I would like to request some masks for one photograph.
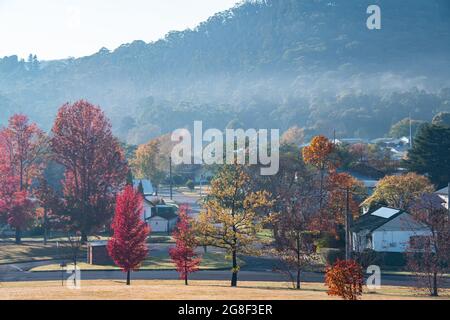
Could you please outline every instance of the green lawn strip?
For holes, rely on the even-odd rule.
[[[22,238],[22,242],[23,244],[34,243],[39,243],[43,244],[43,237],[41,236],[32,236],[28,237],[24,237]],[[48,239],[47,243],[65,242],[69,242],[67,236],[55,236]],[[108,240],[109,236],[102,235],[100,236],[93,236],[89,237],[89,241],[97,241]],[[6,237],[8,238],[0,238],[0,246],[3,244],[8,244],[12,243],[15,244],[15,239],[11,237]]]
[[[45,245],[41,243],[36,243],[30,242],[18,245],[13,243],[0,243],[0,264],[22,263],[40,261],[59,259],[63,259],[71,255],[71,249],[69,244],[65,243],[60,243],[58,247],[55,243],[49,243]],[[85,256],[86,254],[85,248],[80,251],[80,256]]]
[[[270,242],[274,241],[273,232],[271,229],[264,229],[258,233],[257,236],[260,240],[262,240],[266,242]]]
[[[166,252],[158,252],[150,256],[150,258],[146,259],[140,269],[141,270],[174,270],[175,266]],[[231,269],[231,261],[226,259],[222,254],[214,253],[204,253],[200,268],[202,270],[216,270]],[[117,266],[109,265],[104,266],[102,265],[91,265],[83,262],[79,262],[78,265],[82,271],[95,270],[99,271],[101,270],[105,271],[112,270],[121,270]],[[30,269],[31,272],[48,271],[56,271],[61,270],[59,263],[40,266]]]
[[[383,271],[383,270],[381,271],[382,275],[405,276],[415,276],[415,274],[411,272],[407,271]],[[443,277],[450,278],[450,274],[444,274]]]

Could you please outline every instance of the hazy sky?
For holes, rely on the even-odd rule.
[[[170,30],[181,30],[195,26],[215,13],[232,7],[239,0],[38,0],[0,0],[0,57],[16,54],[25,59],[29,53],[37,54],[39,59],[54,59],[89,55],[96,52],[102,47],[106,47],[111,50],[123,44],[136,40],[143,40],[147,42],[161,38]]]

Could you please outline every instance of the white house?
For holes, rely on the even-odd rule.
[[[435,192],[444,202],[443,204],[448,210],[449,202],[449,188],[447,187],[445,188],[444,188]]]
[[[178,220],[178,216],[175,212],[176,207],[165,205],[158,205],[151,208],[151,213],[150,217],[146,218],[146,221],[150,227],[153,232],[170,233],[174,229],[176,225]]]
[[[360,253],[366,249],[371,249],[377,252],[394,252],[401,253],[407,250],[410,240],[415,237],[425,236],[430,234],[429,228],[425,225],[417,221],[408,213],[404,211],[387,207],[380,207],[361,216],[352,226],[352,236],[353,250]]]

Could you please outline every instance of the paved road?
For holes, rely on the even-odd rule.
[[[200,197],[201,196],[192,194],[186,195],[176,190],[173,190],[173,200],[179,204],[186,204],[190,207],[191,211],[191,216],[195,218],[199,213],[201,208],[199,204]],[[159,195],[165,198],[169,199],[170,197],[170,193],[168,188],[162,188],[159,193]]]
[[[58,272],[29,272],[16,270],[0,274],[0,282],[25,281],[56,281],[61,280],[61,277],[67,278],[69,274]],[[239,281],[287,281],[286,277],[278,273],[266,271],[241,271],[239,274]],[[132,279],[143,280],[175,280],[179,279],[178,273],[174,271],[139,271],[132,274]],[[81,271],[81,280],[125,280],[125,274],[119,271]],[[189,276],[194,280],[230,280],[231,275],[230,271],[201,271]],[[405,276],[382,275],[382,285],[407,286],[411,286],[415,283],[413,277]],[[309,272],[303,274],[302,282],[323,282],[325,276],[320,273],[313,273]]]

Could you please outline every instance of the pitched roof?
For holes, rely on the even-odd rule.
[[[178,217],[175,213],[171,212],[159,212],[149,218],[150,219],[154,218],[155,217],[160,217],[165,219],[166,220],[172,220]]]
[[[436,194],[443,195],[447,196],[448,194],[448,186],[435,192]]]
[[[134,188],[137,188],[140,182],[142,183],[144,195],[152,195],[154,191],[153,188],[151,181],[147,179],[135,179],[134,181],[133,179],[133,184]]]
[[[178,216],[175,212],[175,208],[172,206],[160,205],[155,206],[157,207],[152,208],[152,214],[150,218],[150,219],[154,217],[159,217],[163,218],[167,220],[171,220],[177,218]]]
[[[367,230],[367,231],[371,232],[379,228],[388,222],[399,216],[403,214],[408,214],[405,211],[397,209],[386,207],[379,207],[363,215],[353,224],[352,229],[355,232],[359,232],[363,230]]]

